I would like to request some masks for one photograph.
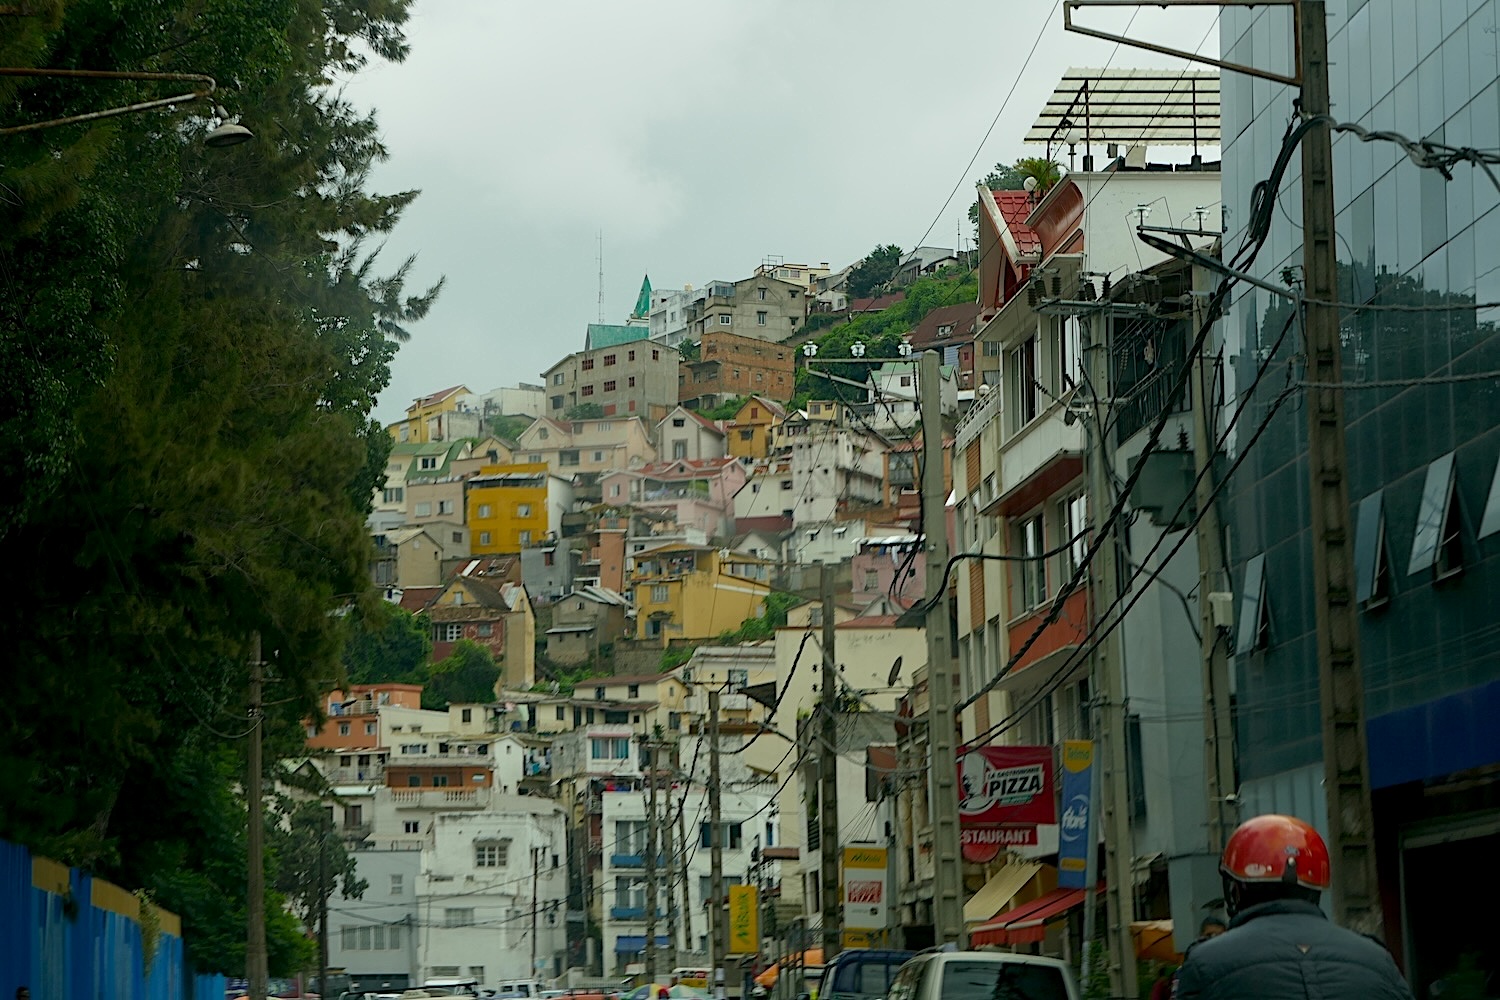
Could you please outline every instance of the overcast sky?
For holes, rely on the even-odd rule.
[[[1043,152],[1019,141],[1068,67],[1184,66],[1180,61],[1063,32],[1060,8],[1046,0],[921,0],[641,0],[629,4],[612,0],[418,0],[407,33],[413,52],[403,65],[373,64],[344,91],[358,105],[375,107],[392,158],[374,172],[375,190],[422,189],[382,256],[389,266],[416,252],[413,290],[446,275],[442,298],[399,352],[376,415],[385,423],[399,418],[412,398],[461,382],[477,392],[528,381],[582,343],[586,325],[598,316],[598,233],[603,232],[604,321],[624,322],[646,273],[657,288],[745,277],[768,256],[841,268],[880,244],[953,246],[977,181],[994,163]],[[1130,34],[1212,54],[1217,48],[1211,12],[1142,9]],[[1085,23],[1123,28],[1128,12],[1089,10]],[[1022,75],[1022,62],[1040,31],[1041,45]]]

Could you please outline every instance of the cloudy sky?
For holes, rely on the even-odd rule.
[[[477,391],[529,381],[565,353],[581,348],[586,325],[598,316],[598,234],[603,233],[604,320],[623,323],[646,273],[657,288],[745,277],[768,256],[839,268],[880,244],[953,246],[975,183],[994,162],[1042,152],[1019,141],[1068,67],[1184,66],[1180,61],[1063,32],[1060,6],[1047,0],[904,0],[638,0],[418,0],[407,32],[413,51],[405,64],[374,65],[346,86],[346,97],[376,110],[392,158],[375,172],[373,188],[422,190],[384,253],[392,264],[415,252],[414,288],[447,276],[442,298],[399,353],[376,416],[389,423],[417,396],[460,382]],[[1217,49],[1211,12],[1146,10],[1137,15],[1130,34],[1210,53]],[[1129,12],[1085,11],[1086,23],[1123,29]],[[1022,72],[1029,48],[1040,35],[1036,54]]]

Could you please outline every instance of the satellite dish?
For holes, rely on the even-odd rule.
[[[888,676],[887,683],[887,687],[894,687],[898,679],[901,669],[903,661],[903,657],[898,654],[894,661]]]

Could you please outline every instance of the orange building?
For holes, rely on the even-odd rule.
[[[326,696],[323,708],[327,718],[321,727],[310,721],[307,725],[307,744],[310,749],[332,750],[377,748],[380,742],[379,710],[384,707],[420,708],[422,685],[387,683],[371,685],[355,685],[348,691],[334,691]]]

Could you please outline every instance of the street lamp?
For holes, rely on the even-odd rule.
[[[914,352],[913,346],[909,342],[903,341],[897,347],[899,355],[904,358],[910,358]]]
[[[856,341],[850,345],[850,353],[853,358],[863,358],[866,353],[866,345],[862,342]]]
[[[808,358],[811,358],[816,356],[818,352],[818,346],[816,343],[808,342],[802,346],[803,355]]]
[[[189,73],[114,71],[71,69],[50,69],[19,67],[0,67],[0,76],[38,78],[57,78],[83,80],[165,82],[189,83],[195,86],[189,92],[102,110],[16,126],[0,127],[0,136],[12,135],[71,124],[90,122],[137,112],[169,107],[198,100],[207,100],[217,88],[216,81],[209,75]],[[221,123],[205,137],[205,143],[215,149],[242,143],[252,137],[253,133],[242,125],[229,122],[229,117],[222,107],[216,105],[214,109]]]

